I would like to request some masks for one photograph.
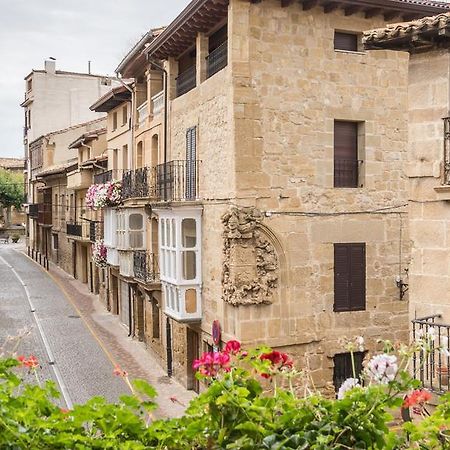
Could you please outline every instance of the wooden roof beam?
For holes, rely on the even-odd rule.
[[[328,3],[324,3],[323,6],[323,10],[325,14],[331,13],[332,12],[336,10],[340,7],[340,4],[335,2],[330,2]]]
[[[365,18],[367,18],[368,19],[382,14],[382,9],[380,8],[372,8],[365,10]]]
[[[302,9],[305,11],[309,10],[313,8],[318,5],[318,0],[306,0],[302,2]]]
[[[344,8],[344,14],[345,16],[349,16],[354,14],[358,12],[362,8],[359,6],[355,5],[353,6],[349,6]]]
[[[287,7],[293,3],[293,0],[281,0],[281,6],[283,7]]]
[[[398,17],[400,15],[399,11],[390,11],[392,12],[387,12],[383,14],[384,18],[386,21],[390,21],[396,17]]]

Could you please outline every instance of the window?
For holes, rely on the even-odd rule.
[[[144,157],[143,146],[143,142],[141,141],[139,141],[137,145],[136,154],[136,168],[142,168],[144,164],[144,160],[143,162]]]
[[[191,320],[197,320],[201,318],[201,295],[200,291],[201,283],[201,256],[200,252],[201,244],[201,210],[192,208],[193,209],[176,211],[172,210],[155,211],[159,217],[159,241],[160,275],[163,288],[165,313],[179,321]]]
[[[128,120],[127,107],[127,105],[126,105],[122,107],[122,126],[126,125]]]
[[[197,158],[196,139],[197,127],[195,126],[188,129],[186,133],[186,184],[185,188],[187,200],[194,200],[197,195]]]
[[[128,145],[124,145],[122,148],[122,168],[123,170],[127,170],[128,168]]]
[[[117,111],[113,113],[112,118],[112,129],[113,131],[117,129],[118,118],[117,115]]]
[[[53,250],[58,250],[59,247],[58,234],[52,234],[53,240],[52,244]]]
[[[227,25],[225,25],[218,30],[209,37],[209,53],[207,57],[207,77],[210,77],[222,69],[227,66],[228,59],[227,40],[228,40],[227,33]]]
[[[334,244],[334,311],[336,312],[365,310],[366,306],[366,268],[365,243],[351,243],[347,244]]]
[[[350,353],[336,354],[333,359],[334,360],[334,364],[333,383],[335,387],[336,391],[338,391],[344,381],[348,378],[352,377],[357,377],[361,374],[363,367],[363,363],[365,352],[355,352],[353,353],[355,368],[355,375],[353,372],[352,362]]]
[[[27,92],[31,91],[32,89],[32,79],[28,79],[30,80],[27,80]]]
[[[136,209],[126,209],[117,211],[117,248],[124,250],[132,250],[145,249],[145,217],[143,211]],[[105,241],[106,239],[106,233],[105,235]]]
[[[359,179],[359,166],[360,162],[358,159],[358,130],[359,126],[358,122],[336,121],[334,123],[334,187],[358,187]]]
[[[129,247],[132,249],[138,249],[144,247],[144,219],[143,214],[139,213],[131,213],[128,217],[129,242]]]
[[[334,40],[334,49],[337,50],[354,51],[354,52],[358,51],[358,46],[359,36],[354,33],[335,31]]]
[[[155,340],[160,338],[160,311],[159,306],[156,300],[154,298],[151,302],[152,308],[152,336]]]

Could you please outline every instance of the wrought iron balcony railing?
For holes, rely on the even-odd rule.
[[[89,223],[89,239],[91,242],[95,242],[95,241],[103,238],[103,222],[97,221],[92,221],[90,222]]]
[[[83,236],[82,229],[82,224],[80,223],[67,223],[66,226],[66,231],[67,235],[72,236],[82,237]]]
[[[134,170],[131,170],[124,173],[122,180],[122,196],[124,199],[131,198],[144,198],[149,196],[151,181],[152,170],[148,167],[145,167]]]
[[[200,161],[196,160],[175,160],[156,166],[156,198],[161,201],[173,201],[194,200],[198,199],[199,187],[199,178],[198,173]]]
[[[437,393],[442,393],[450,390],[450,375],[449,371],[450,365],[450,325],[435,322],[442,316],[438,315],[434,315],[412,321],[412,331],[414,341],[425,340],[427,349],[423,348],[415,352],[413,356],[413,370],[415,378],[420,380],[423,386]]]
[[[137,279],[147,283],[155,283],[159,282],[159,269],[157,261],[157,256],[153,253],[148,252],[144,250],[133,251],[133,265],[134,277]]]
[[[113,172],[114,171],[110,170],[108,171],[107,171],[97,174],[94,175],[94,184],[103,184],[107,182],[112,180],[112,176]]]
[[[208,78],[210,77],[227,66],[228,60],[228,50],[227,41],[225,41],[212,51],[209,54],[206,58],[207,60],[207,74]]]
[[[177,96],[180,96],[186,93],[192,89],[196,87],[196,66],[194,65],[184,71],[184,72],[180,73],[176,79],[176,86]]]
[[[28,211],[28,213],[29,217],[37,219],[38,217],[38,212],[39,206],[36,202],[35,204],[29,204]]]
[[[334,187],[360,187],[360,167],[363,162],[362,160],[358,160],[334,159]]]

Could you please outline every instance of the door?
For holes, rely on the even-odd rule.
[[[130,323],[130,308],[129,301],[130,303],[128,283],[121,280],[119,281],[120,287],[120,308],[119,315],[121,323],[125,325],[129,331]]]
[[[186,157],[185,198],[188,200],[195,200],[197,193],[197,160],[196,143],[196,139],[197,127],[194,126],[188,129],[186,133]]]
[[[193,364],[195,360],[199,358],[199,336],[197,332],[192,329],[188,327],[187,330],[187,389],[192,390],[198,393],[199,391],[199,382],[195,375],[195,371],[193,368]]]

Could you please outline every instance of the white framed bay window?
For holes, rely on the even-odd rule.
[[[145,237],[146,235],[146,215],[144,209],[134,208],[125,208],[123,209],[117,210],[117,225],[116,229],[117,243],[117,248],[120,250],[141,250],[145,249],[146,241]]]
[[[110,208],[105,208],[103,213],[104,215],[104,244],[107,249],[107,263],[114,266],[119,266],[119,261],[117,247],[117,210]]]
[[[159,258],[160,276],[164,297],[165,313],[176,320],[183,322],[201,320],[201,286],[202,282],[201,271],[201,208],[178,208],[153,210],[159,217]]]

